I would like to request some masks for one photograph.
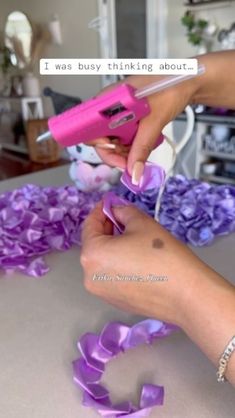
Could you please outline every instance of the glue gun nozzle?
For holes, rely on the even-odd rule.
[[[37,137],[36,142],[38,143],[46,141],[50,139],[52,139],[52,137],[50,131],[46,131],[48,132],[45,132]]]

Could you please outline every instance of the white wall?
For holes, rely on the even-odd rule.
[[[185,29],[181,23],[181,18],[184,14],[187,9],[184,5],[184,0],[166,0],[168,7],[168,21],[167,25],[168,43],[168,56],[172,58],[180,58],[194,56],[197,52],[196,48],[189,44],[185,35]],[[208,11],[204,10],[197,16],[201,16],[208,20],[212,19],[218,24],[220,28],[228,28],[235,20],[235,1],[230,5],[232,6],[227,7],[209,10]],[[215,46],[216,51],[220,48],[217,42]]]

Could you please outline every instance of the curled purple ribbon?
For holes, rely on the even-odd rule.
[[[137,346],[144,343],[151,343],[158,338],[164,338],[174,331],[178,329],[175,325],[167,324],[154,319],[147,319],[130,327],[120,322],[111,322],[106,324],[99,335],[91,333],[87,333],[82,336],[78,343],[78,347],[82,356],[73,362],[74,381],[83,390],[83,405],[94,408],[102,417],[114,417],[139,418],[148,416],[154,406],[163,405],[164,393],[164,388],[161,386],[150,384],[143,385],[138,408],[129,401],[125,401],[117,405],[113,405],[110,399],[109,392],[100,382],[105,369],[105,365],[120,353],[124,352]]]

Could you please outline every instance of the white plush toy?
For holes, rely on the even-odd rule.
[[[103,163],[96,151],[94,147],[82,144],[78,144],[80,145],[68,147],[67,150],[69,154],[72,161],[69,171],[70,178],[75,182],[77,188],[82,191],[87,192],[96,191],[106,191],[108,190],[119,181],[120,176],[121,172],[116,168],[111,167]]]

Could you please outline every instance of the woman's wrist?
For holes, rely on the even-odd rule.
[[[195,277],[191,280],[191,284],[188,293],[183,295],[184,300],[181,318],[181,326],[184,331],[201,349],[214,364],[218,369],[219,359],[227,344],[235,332],[235,320],[234,316],[235,296],[235,287],[214,271],[205,265],[202,269],[197,278]],[[235,358],[234,354],[229,363],[227,376],[231,383],[235,384]]]
[[[187,333],[191,326],[194,318],[200,318],[209,305],[214,305],[214,302],[218,296],[218,294],[221,299],[222,294],[227,292],[230,288],[230,284],[218,274],[214,270],[210,269],[207,265],[202,262],[199,270],[196,266],[194,273],[191,276],[186,290],[182,294],[181,302],[182,308],[182,327]]]
[[[198,66],[201,65],[204,67],[204,73],[203,73],[197,77],[193,78],[191,84],[191,99],[190,104],[204,104],[209,93],[211,84],[213,84],[213,67],[212,63],[211,54],[206,54],[198,56],[194,57],[198,60]]]
[[[235,76],[235,51],[229,50],[231,51],[221,51],[203,55],[196,56],[198,63],[204,65],[205,69],[205,73],[198,77],[192,79],[191,87],[192,91],[191,98],[191,104],[202,104],[214,107],[223,107],[235,109],[235,100],[234,95],[230,93],[234,90]]]

